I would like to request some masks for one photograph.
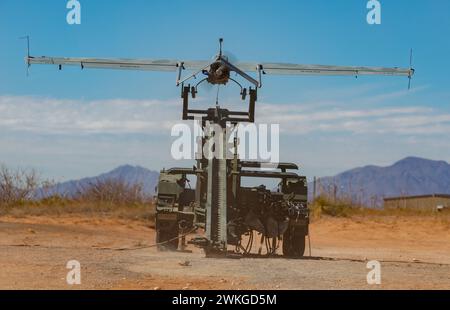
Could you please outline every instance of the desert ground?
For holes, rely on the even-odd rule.
[[[322,217],[311,224],[311,258],[307,247],[305,259],[286,259],[281,257],[228,259],[206,258],[201,250],[190,246],[192,253],[178,252],[158,252],[154,246],[155,234],[152,224],[143,220],[123,219],[94,215],[11,216],[5,215],[0,217],[0,289],[177,289],[375,289],[450,289],[450,217],[430,216],[385,216],[340,218]],[[66,283],[66,262],[77,259],[81,265],[81,284],[71,286]],[[381,264],[381,285],[368,285],[366,279],[369,270],[366,265],[368,260],[378,260]]]

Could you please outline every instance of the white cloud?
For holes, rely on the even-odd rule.
[[[18,96],[0,96],[0,129],[5,130],[52,134],[162,134],[167,135],[172,125],[180,121],[181,103],[179,99],[169,100],[140,100],[120,99],[87,101],[81,100],[62,100],[49,98]],[[382,108],[365,104],[359,104],[363,108],[356,109],[338,101],[333,102],[322,101],[320,105],[297,103],[299,104],[278,104],[258,103],[257,117],[258,123],[279,123],[281,131],[293,135],[301,135],[313,132],[333,132],[395,134],[427,135],[432,134],[445,134],[449,132],[450,124],[450,113],[433,108],[421,106],[395,106]],[[242,108],[243,105],[231,104],[231,108]],[[365,103],[364,98],[360,100]]]
[[[290,109],[288,113],[280,115],[273,112],[270,108],[262,109],[258,119],[261,122],[274,123],[280,123],[280,127],[283,132],[290,132],[290,134],[305,134],[318,131],[332,131],[356,133],[381,133],[412,134],[449,133],[448,128],[450,125],[450,113],[446,114],[435,109],[417,106],[415,107],[405,107],[353,109],[336,108],[322,109],[318,111],[295,111],[295,109]]]
[[[180,121],[182,104],[180,98],[169,100],[136,100],[124,99],[102,100],[65,100],[28,96],[0,96],[0,161],[9,165],[30,166],[40,169],[49,176],[66,179],[80,177],[102,172],[124,163],[138,164],[156,169],[173,166],[184,166],[186,162],[175,162],[169,157],[171,140],[170,133],[171,126]],[[442,159],[443,154],[449,154],[449,144],[444,142],[450,137],[450,112],[443,107],[426,105],[404,105],[396,104],[390,100],[371,103],[369,94],[358,91],[354,98],[348,94],[328,100],[318,94],[316,101],[309,99],[298,103],[280,104],[258,102],[256,112],[258,122],[280,123],[282,146],[281,160],[301,163],[307,176],[333,174],[356,165],[391,163],[403,157],[411,155]],[[221,105],[231,109],[241,110],[247,108],[243,102],[222,100]],[[205,98],[201,103],[193,103],[196,107],[203,108],[210,106]]]
[[[163,130],[170,130],[171,124],[177,121],[176,117],[179,116],[179,103],[175,101],[139,100],[118,99],[93,101],[71,100],[62,100],[36,97],[12,96],[0,96],[0,126],[3,130],[26,131],[37,133],[64,134],[105,133],[157,133]]]

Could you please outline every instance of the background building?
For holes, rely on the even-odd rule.
[[[438,194],[433,195],[411,196],[396,197],[388,198],[384,198],[384,208],[407,208],[430,209],[437,209],[438,206],[442,206],[445,208],[450,208],[450,195]]]

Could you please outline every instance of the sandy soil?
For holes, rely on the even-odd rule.
[[[206,258],[200,249],[190,248],[193,253],[171,252],[159,252],[153,247],[155,232],[147,222],[76,216],[64,217],[28,217],[22,218],[0,217],[0,289],[450,289],[450,220],[441,218],[396,217],[356,218],[322,218],[311,225],[312,258],[297,260],[279,257],[265,258],[217,259]],[[70,260],[78,260],[81,264],[82,285],[70,286],[66,283],[66,263]],[[366,276],[369,271],[366,267],[367,260],[379,260],[381,264],[382,285],[367,285]]]

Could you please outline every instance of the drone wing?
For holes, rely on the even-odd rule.
[[[131,70],[154,71],[176,71],[181,64],[185,70],[200,70],[210,63],[207,61],[188,61],[166,60],[162,59],[160,60],[138,59],[108,59],[86,58],[72,58],[50,57],[34,57],[30,56],[25,59],[28,65],[39,64],[63,66],[69,65],[84,68],[114,69]]]
[[[382,75],[405,76],[411,77],[414,73],[414,69],[410,68],[409,69],[401,68],[369,67],[336,66],[326,65],[305,65],[299,64],[277,63],[237,63],[236,66],[237,67],[244,71],[255,72],[262,70],[262,72],[266,74],[285,75],[310,75],[345,76],[374,75]]]

